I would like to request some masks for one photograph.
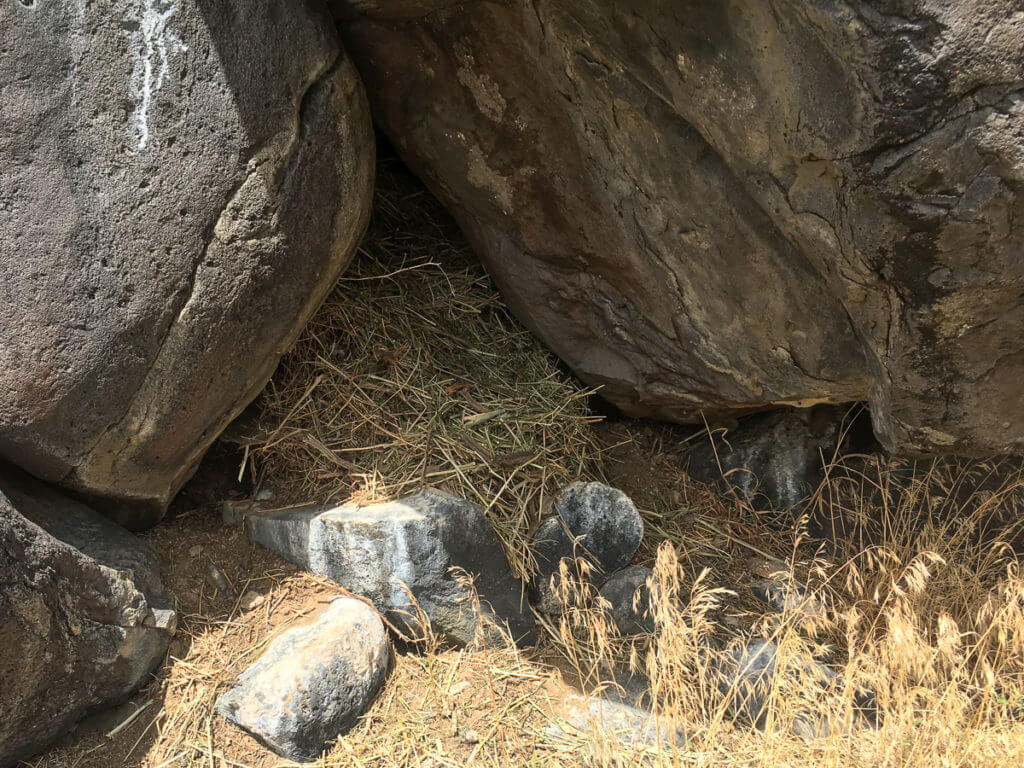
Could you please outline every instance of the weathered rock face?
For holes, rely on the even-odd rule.
[[[342,597],[334,600],[311,625],[291,628],[274,639],[260,658],[240,675],[235,685],[217,700],[217,712],[234,725],[241,727],[278,754],[293,760],[305,762],[316,760],[331,740],[348,731],[369,706],[385,682],[390,666],[390,648],[383,622],[370,606],[356,598]]]
[[[1017,393],[1024,368],[1024,259],[1024,195],[1024,14],[1015,0],[944,3],[931,0],[840,1],[762,0],[598,3],[580,0],[395,4],[386,0],[333,0],[344,37],[366,83],[376,118],[412,167],[451,208],[515,310],[579,375],[628,413],[683,420],[766,407],[870,399],[876,432],[888,448],[900,451],[983,452],[1018,450],[1024,443],[1024,407]]]
[[[513,640],[526,643],[534,638],[534,624],[522,597],[522,584],[514,577],[496,534],[479,506],[436,490],[426,490],[398,501],[365,505],[346,505],[330,509],[300,509],[248,515],[244,521],[251,539],[294,563],[339,584],[351,592],[366,597],[411,639],[424,636],[416,604],[429,621],[432,629],[442,640],[458,645],[468,645],[480,635],[485,639],[496,639],[492,624],[508,632]],[[480,604],[479,616],[472,602],[472,596],[460,579],[459,570],[472,577]]]
[[[163,595],[154,554],[145,544],[103,516],[21,474],[0,469],[0,719],[0,766],[6,766],[42,748],[93,707],[115,702],[146,682],[148,674],[162,659],[175,628],[175,616]]]
[[[0,241],[0,454],[37,475],[91,494],[149,504],[155,513],[128,515],[123,522],[142,525],[155,519],[220,430],[263,386],[283,351],[325,295],[349,257],[368,217],[373,171],[372,131],[361,85],[326,12],[313,3],[152,0],[118,0],[106,3],[7,2],[0,6],[0,200],[4,234]]]

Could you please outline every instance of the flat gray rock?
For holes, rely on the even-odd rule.
[[[234,686],[216,701],[216,711],[234,725],[241,728],[279,755],[300,762],[316,761],[330,741],[351,729],[370,705],[384,683],[390,668],[390,649],[384,625],[377,613],[365,603],[354,598],[342,597],[336,599],[309,625],[288,629],[272,641],[259,659],[239,676]]]
[[[251,539],[303,568],[332,580],[352,592],[369,598],[394,625],[413,638],[423,635],[410,594],[423,610],[435,632],[447,641],[461,646],[472,642],[481,626],[466,593],[452,569],[461,569],[474,577],[484,617],[506,627],[516,641],[530,640],[534,632],[532,618],[522,600],[522,585],[512,574],[499,541],[481,507],[438,491],[428,490],[397,501],[362,506],[348,505],[330,509],[304,508],[247,516],[246,527]]]
[[[671,724],[667,718],[654,713],[650,706],[649,693],[645,691],[639,698],[612,692],[591,695],[573,694],[568,696],[561,702],[557,713],[560,719],[550,725],[545,732],[545,736],[552,739],[559,739],[575,732],[583,736],[599,734],[604,738],[613,738],[631,747],[658,750],[665,747],[682,748],[687,744],[687,736],[683,730]]]
[[[118,703],[149,680],[151,672],[163,658],[176,626],[176,615],[162,592],[155,553],[141,540],[83,504],[19,472],[0,467],[0,717],[0,766],[12,765],[47,746],[92,709]]]
[[[155,523],[222,428],[260,392],[285,351],[345,267],[368,221],[374,165],[373,133],[362,87],[325,10],[315,2],[118,0],[105,3],[18,1],[0,3],[0,211],[4,222],[0,251],[0,456],[46,480],[114,501],[104,509],[134,529]]]
[[[643,523],[632,501],[621,491],[598,482],[576,482],[564,489],[555,500],[552,515],[542,521],[531,537],[530,546],[536,569],[533,586],[534,597],[540,609],[546,612],[557,612],[557,602],[550,594],[551,579],[559,573],[560,562],[578,557],[588,557],[606,575],[627,567],[638,549],[643,535]]]
[[[600,590],[600,594],[610,605],[610,613],[620,634],[625,635],[653,633],[656,628],[650,605],[651,596],[648,581],[653,575],[651,569],[644,566],[631,566],[613,574]]]

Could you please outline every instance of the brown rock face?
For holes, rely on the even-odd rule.
[[[517,313],[579,374],[627,413],[685,420],[770,406],[870,400],[876,431],[888,448],[902,452],[984,453],[1024,448],[1024,333],[1024,196],[1024,11],[1012,0],[949,3],[927,0],[809,3],[802,0],[654,0],[449,3],[334,2],[344,38],[365,81],[377,119],[409,163],[453,211]]]
[[[6,768],[40,750],[93,708],[117,702],[151,679],[149,673],[163,658],[175,629],[176,617],[162,591],[155,553],[142,541],[84,505],[28,477],[0,465],[0,715],[0,766]]]
[[[155,520],[221,429],[259,392],[285,350],[346,265],[368,219],[373,173],[372,126],[359,77],[341,49],[329,12],[313,2],[127,0],[111,3],[6,2],[0,5],[0,329],[0,455],[47,480],[120,502],[111,505],[121,521],[136,528]]]

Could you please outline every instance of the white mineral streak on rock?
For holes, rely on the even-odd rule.
[[[155,93],[163,86],[169,71],[169,59],[172,54],[186,51],[187,47],[169,27],[169,22],[179,9],[178,0],[136,0],[127,8],[126,19],[130,28],[129,48],[132,59],[131,95],[134,106],[129,123],[129,132],[136,151],[144,151],[149,141],[149,110]]]
[[[388,565],[392,575],[392,600],[395,605],[402,605],[410,602],[410,598],[407,592],[407,588],[416,582],[415,565],[410,556],[405,527],[402,519],[396,519],[391,530],[394,549],[387,551],[391,561]],[[423,519],[413,510],[409,508],[409,516],[415,519]]]

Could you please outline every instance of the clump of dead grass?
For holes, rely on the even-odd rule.
[[[381,169],[371,228],[355,261],[284,360],[260,402],[265,437],[252,454],[268,483],[291,491],[293,501],[377,500],[396,497],[425,485],[441,487],[483,505],[508,548],[515,569],[522,575],[529,568],[523,538],[531,518],[538,514],[546,492],[595,471],[596,446],[587,427],[596,419],[587,411],[589,394],[560,369],[555,358],[510,315],[494,286],[438,203],[387,161]]]
[[[979,464],[950,463],[919,466],[839,462],[813,500],[871,530],[871,543],[846,554],[809,550],[798,524],[785,574],[802,581],[820,610],[810,622],[797,603],[780,614],[767,614],[743,635],[771,640],[779,649],[761,730],[733,707],[736,690],[720,688],[718,670],[739,638],[722,629],[722,610],[744,586],[726,589],[715,582],[712,566],[695,569],[670,540],[658,546],[651,585],[655,632],[652,636],[619,637],[584,570],[564,569],[561,596],[567,610],[547,623],[550,652],[527,654],[503,644],[444,651],[428,635],[424,653],[400,655],[384,691],[358,726],[328,749],[316,768],[395,768],[399,766],[620,766],[916,768],[1016,765],[1024,756],[1024,576],[1010,543],[1021,528],[1016,506],[1024,497],[1024,483],[1015,471],[979,484]],[[184,616],[193,643],[164,680],[165,707],[155,727],[159,733],[142,766],[287,766],[213,716],[213,701],[275,633],[301,619],[338,589],[308,575],[270,575],[264,604],[248,612],[237,606],[221,621]],[[645,678],[660,734],[687,733],[687,744],[623,744],[605,724],[577,730],[560,719],[566,681],[592,692],[617,688],[628,674]],[[867,476],[890,490],[885,496],[853,490]],[[837,675],[831,684],[811,672],[813,663],[823,663]],[[953,486],[966,489],[958,498],[948,495]]]
[[[995,462],[940,461],[921,464],[854,459],[837,462],[811,502],[816,512],[842,517],[856,547],[846,551],[820,551],[807,562],[805,542],[797,542],[786,574],[808,583],[808,597],[819,609],[811,622],[798,602],[778,615],[767,615],[749,634],[775,643],[778,648],[762,729],[754,729],[735,705],[736,687],[723,691],[716,673],[739,640],[720,642],[714,612],[730,596],[685,567],[669,541],[661,547],[651,584],[656,633],[641,644],[609,634],[599,641],[588,635],[586,647],[621,659],[623,642],[631,649],[632,666],[649,678],[657,715],[692,736],[685,750],[661,749],[652,758],[657,765],[772,766],[985,766],[1019,764],[1024,757],[1024,579],[1019,554],[1024,486],[1019,460]],[[830,680],[814,672],[821,663],[837,675]],[[623,763],[614,750],[607,755],[609,766]],[[563,619],[579,625],[578,612]]]

